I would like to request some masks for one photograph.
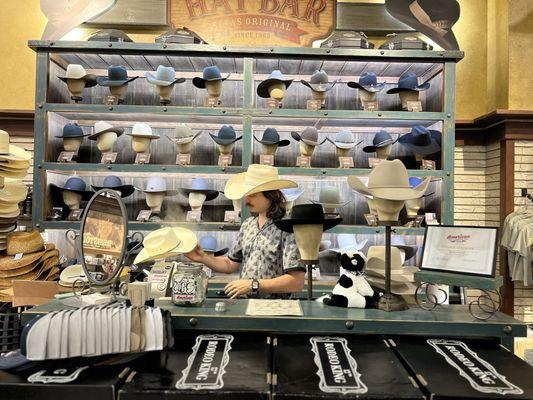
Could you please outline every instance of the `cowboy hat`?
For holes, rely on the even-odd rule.
[[[386,0],[386,6],[387,12],[397,19],[425,35],[444,49],[447,50],[459,50],[459,46],[456,38],[451,28],[456,23],[460,16],[460,6],[458,1],[454,0],[445,0],[436,2],[429,0]]]
[[[166,181],[161,177],[156,176],[148,179],[144,190],[142,189],[138,189],[145,193],[154,193],[165,192],[167,196],[173,196],[179,193],[177,190],[168,190],[167,188]]]
[[[171,257],[190,252],[196,247],[197,243],[196,234],[188,229],[177,227],[166,227],[151,232],[143,239],[143,248],[135,258],[134,264],[137,264],[149,261]]]
[[[52,188],[61,192],[64,191],[69,191],[74,192],[81,195],[83,200],[89,200],[93,196],[94,192],[86,190],[86,184],[81,178],[77,177],[69,177],[63,186],[59,186],[55,184],[50,185]]]
[[[134,185],[124,185],[119,177],[112,175],[104,178],[102,186],[91,185],[96,192],[102,189],[111,189],[120,192],[122,198],[127,197],[134,193],[135,189]]]
[[[286,140],[280,140],[280,137],[278,131],[274,128],[269,128],[271,127],[267,128],[266,128],[261,139],[258,139],[254,134],[254,139],[260,143],[262,144],[269,145],[276,145],[280,147],[284,147],[289,145],[291,141],[284,139]]]
[[[75,138],[88,136],[91,134],[85,134],[80,126],[76,123],[69,123],[63,126],[62,135],[60,135],[54,136],[57,138]]]
[[[47,252],[54,250],[55,246],[52,244],[46,244],[42,250],[36,252],[24,254],[22,257],[19,257],[11,255],[7,255],[0,258],[0,270],[9,270],[18,268],[26,266],[35,262],[40,259]]]
[[[180,78],[175,78],[175,69],[172,67],[166,67],[162,65],[158,65],[156,72],[156,75],[154,75],[150,72],[146,72],[146,78],[149,83],[160,86],[169,86],[173,84],[185,82],[186,79],[182,77]]]
[[[379,199],[396,200],[407,200],[421,197],[430,181],[429,177],[425,179],[423,183],[414,189],[410,187],[408,174],[406,169],[402,162],[396,159],[391,161],[384,160],[374,167],[370,173],[368,180],[368,187],[359,179],[355,176],[348,176],[348,183],[352,189],[364,195],[369,195]]]
[[[370,153],[376,152],[376,149],[379,148],[384,147],[390,144],[394,144],[398,139],[394,140],[389,133],[383,130],[380,130],[380,131],[376,133],[373,139],[373,145],[371,146],[366,146],[363,148],[363,152]]]
[[[382,90],[385,86],[385,82],[377,84],[377,75],[373,72],[364,72],[359,78],[358,82],[351,81],[346,84],[351,88],[357,89],[361,89],[370,92],[378,92]]]
[[[99,121],[94,124],[94,132],[87,138],[90,140],[96,140],[98,136],[108,132],[113,132],[117,134],[117,137],[123,134],[124,133],[124,129],[123,128],[115,127],[112,125],[104,121]]]
[[[405,240],[406,239],[402,236],[397,235],[392,237],[391,242],[391,246],[393,246],[403,251],[405,255],[405,260],[403,261],[407,261],[412,258],[416,254],[418,250],[418,246],[414,245],[406,245]]]
[[[318,201],[311,200],[313,203],[322,205],[325,208],[342,208],[351,201],[341,202],[339,189],[336,187],[324,187],[320,189]]]
[[[284,79],[282,72],[278,70],[274,70],[264,81],[260,82],[257,88],[257,93],[259,97],[266,98],[271,97],[268,90],[271,84],[276,83],[284,83],[286,88],[290,86],[294,79]]]
[[[223,125],[219,130],[217,135],[209,133],[212,139],[218,144],[224,145],[228,145],[242,139],[242,137],[236,137],[236,133],[233,127],[228,125]]]
[[[67,267],[61,272],[59,284],[60,286],[71,287],[76,280],[80,280],[84,282],[88,282],[88,279],[83,268],[81,264],[75,264]]]
[[[425,91],[430,87],[430,83],[426,82],[422,84],[418,85],[418,78],[416,74],[412,72],[406,72],[400,76],[398,82],[397,87],[389,89],[386,93],[391,94],[398,93],[402,91]]]
[[[325,138],[322,142],[318,142],[318,130],[314,127],[307,127],[302,131],[301,135],[296,132],[291,132],[291,136],[297,141],[301,141],[311,146],[315,146],[323,144],[326,140]]]
[[[302,204],[300,205],[295,205],[292,210],[291,216],[292,217],[274,221],[275,225],[281,230],[286,232],[293,233],[293,227],[296,225],[317,225],[319,224],[323,226],[323,231],[326,231],[338,225],[342,220],[342,218],[333,218],[329,219],[325,218],[322,206],[318,204]]]
[[[191,180],[191,184],[190,188],[182,188],[178,190],[183,196],[188,197],[190,193],[201,193],[206,195],[206,202],[214,199],[219,196],[219,191],[211,189],[209,189],[209,185],[207,180],[203,178],[194,178]]]
[[[296,188],[299,186],[294,181],[279,179],[277,168],[269,165],[251,164],[245,172],[237,174],[231,177],[226,183],[224,191],[224,195],[231,200],[236,200],[252,194],[260,192],[292,188]]]
[[[4,210],[0,210],[0,216],[5,218],[16,217],[20,215],[20,209],[17,204],[14,204],[15,207],[8,207]]]
[[[26,198],[28,190],[27,186],[20,180],[12,180],[8,178],[5,178],[3,188],[0,189],[0,201],[9,202],[13,202],[17,203],[24,200]]]
[[[120,30],[116,29],[103,29],[92,34],[86,41],[105,42],[133,42],[133,40],[124,32]]]
[[[369,269],[380,270],[385,270],[385,246],[370,246],[367,253],[367,263],[366,268],[368,272]],[[391,270],[402,270],[403,264],[400,249],[396,247],[391,247]]]
[[[304,193],[304,189],[298,188],[290,188],[286,189],[280,189],[283,194],[287,202],[291,202],[296,200]]]
[[[217,257],[223,255],[227,253],[229,249],[228,248],[224,248],[217,250],[217,241],[215,237],[211,236],[205,236],[200,239],[199,244],[202,249],[207,252],[213,253],[213,256]]]
[[[361,250],[366,244],[368,240],[366,239],[360,242],[358,242],[354,234],[338,234],[337,239],[338,247],[328,249],[336,253],[348,253],[357,252]]]
[[[322,70],[316,70],[312,75],[309,82],[301,79],[301,83],[313,90],[317,92],[326,92],[332,89],[337,82],[337,80],[330,84],[329,83],[329,78],[326,72]]]
[[[128,136],[135,137],[154,139],[158,139],[161,137],[158,135],[156,135],[152,133],[152,129],[148,124],[142,123],[135,123],[133,126],[131,133],[127,133]]]
[[[87,87],[92,87],[97,85],[96,75],[92,74],[87,74],[83,66],[76,64],[68,64],[65,76],[58,76],[59,79],[66,83],[69,79],[73,79],[84,80]]]
[[[37,252],[44,250],[44,242],[40,233],[38,230],[28,231],[14,232],[9,235],[7,239],[7,249],[6,254],[12,256],[20,253],[25,254]]]
[[[194,135],[190,127],[184,124],[178,124],[175,129],[175,137],[170,139],[173,141],[177,144],[185,144],[189,143],[195,139],[204,132],[201,131],[197,133],[195,134]]]
[[[398,141],[400,144],[417,154],[424,155],[428,155],[436,153],[440,151],[441,147],[432,134],[432,133],[437,131],[432,131],[421,125],[418,125],[413,127],[409,133],[400,137]]]
[[[327,138],[328,142],[329,141],[337,147],[343,149],[350,149],[356,146],[362,142],[356,143],[353,133],[349,130],[341,130],[337,132],[334,139]]]
[[[126,67],[121,65],[122,66],[108,66],[108,77],[97,77],[97,81],[100,86],[115,87],[121,86],[134,80],[139,77],[128,78],[127,73]]]
[[[7,161],[27,161],[31,159],[31,154],[19,147],[14,145],[10,145],[10,138],[8,133],[4,130],[0,130],[0,160]]]
[[[203,69],[203,77],[195,77],[192,81],[194,86],[198,88],[205,89],[206,82],[219,81],[224,81],[232,74],[229,74],[223,78],[219,69],[217,66],[210,66]]]
[[[415,188],[419,186],[419,185],[423,183],[423,179],[422,179],[418,177],[410,177],[409,179],[409,183],[411,187],[411,188]],[[425,191],[422,197],[428,197],[434,194],[434,192],[429,193],[425,193]]]
[[[0,177],[6,177],[16,179],[22,179],[28,174],[29,164],[26,167],[14,168],[7,165],[2,165],[4,164],[0,163]]]

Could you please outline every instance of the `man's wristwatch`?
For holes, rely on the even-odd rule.
[[[259,292],[259,281],[257,279],[253,279],[252,282],[251,287],[252,291],[252,295],[256,296]]]

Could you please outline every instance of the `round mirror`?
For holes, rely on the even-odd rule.
[[[81,245],[80,258],[87,277],[92,284],[99,286],[111,285],[120,272],[122,268],[126,250],[127,232],[128,233],[126,208],[119,194],[115,191],[107,189],[102,189],[93,196],[88,203],[81,222]]]

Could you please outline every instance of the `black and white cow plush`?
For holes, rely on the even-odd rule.
[[[340,277],[335,286],[330,296],[323,299],[324,303],[331,306],[350,308],[368,308],[373,306],[375,302],[374,295],[374,291],[365,278],[364,274],[364,270],[366,263],[366,257],[360,252],[345,253],[340,256],[341,265],[345,271]]]

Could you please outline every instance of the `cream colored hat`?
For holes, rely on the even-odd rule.
[[[235,175],[228,180],[225,185],[224,194],[228,199],[233,200],[241,199],[245,196],[260,192],[298,187],[297,183],[290,180],[279,179],[277,168],[269,165],[252,164],[248,168],[246,172]]]
[[[81,264],[75,264],[67,267],[61,272],[60,277],[59,285],[66,287],[70,287],[76,280],[81,280],[84,282],[88,282],[88,279],[85,273]]]
[[[403,163],[399,160],[385,160],[375,166],[369,176],[367,187],[360,179],[355,176],[348,176],[348,183],[352,189],[364,195],[370,195],[380,199],[393,200],[408,200],[422,197],[428,186],[431,178],[427,177],[421,184],[414,188],[410,188],[408,172]]]
[[[134,264],[161,259],[163,259],[192,251],[197,244],[197,238],[194,232],[184,228],[174,227],[166,227],[154,231],[147,235],[143,241],[143,248],[135,258]]]
[[[367,262],[366,269],[385,270],[385,246],[372,246],[368,248],[367,258]],[[402,259],[400,249],[395,247],[391,247],[391,270],[402,270]]]
[[[27,161],[31,159],[31,154],[22,149],[17,146],[10,144],[10,140],[9,135],[6,131],[0,129],[0,160],[9,161]]]
[[[5,178],[4,182],[4,186],[0,190],[0,201],[13,203],[17,203],[24,200],[26,198],[28,189],[26,185],[22,181]]]

